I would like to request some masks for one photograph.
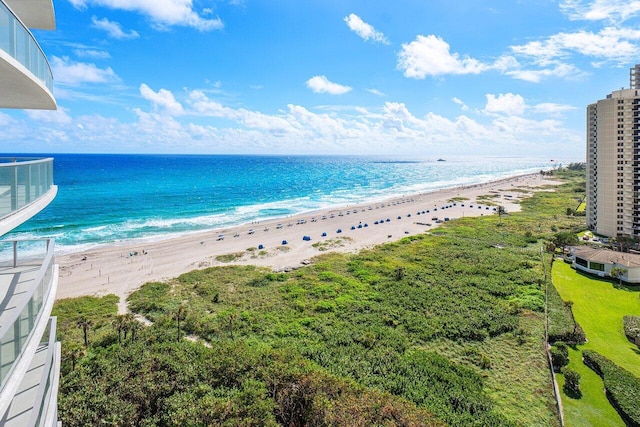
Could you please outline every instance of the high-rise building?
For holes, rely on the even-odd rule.
[[[606,236],[613,237],[620,235],[636,237],[640,235],[640,64],[630,69],[630,88],[614,91],[607,97],[587,106],[587,204],[586,217],[588,227],[596,233]]]
[[[54,263],[54,242],[48,239],[35,241],[1,238],[0,243],[0,426],[58,426],[57,395],[60,366],[60,343],[56,341],[56,319],[50,317],[58,282],[58,266]],[[35,109],[56,109],[56,103],[52,93],[52,75],[48,61],[29,28],[56,29],[52,0],[0,0],[0,108]],[[0,159],[0,238],[27,221],[47,206],[55,197],[57,189],[53,182],[53,158],[21,158],[8,156]],[[2,146],[9,147],[11,142],[4,140]],[[13,146],[14,151],[19,151],[20,146]]]

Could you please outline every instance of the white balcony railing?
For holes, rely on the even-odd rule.
[[[49,191],[53,186],[53,158],[35,159],[37,158],[0,158],[0,221],[10,215],[28,205]]]
[[[53,76],[47,58],[31,33],[25,26],[3,2],[0,2],[0,49],[4,51],[20,63],[28,70],[48,89],[50,93],[53,93]]]
[[[57,281],[56,274],[57,268],[54,264],[54,245],[52,240],[37,241],[44,244],[44,255],[25,255],[24,259],[18,256],[20,244],[33,244],[33,241],[0,241],[0,254],[12,253],[12,256],[2,256],[7,261],[0,263],[0,280],[2,280],[2,292],[4,296],[0,304],[0,373],[0,395],[5,393],[7,385],[11,383],[11,387],[17,387],[16,378],[12,378],[13,372],[18,364],[28,365],[28,361],[22,361],[27,346],[34,349],[39,345],[41,336],[34,337],[34,331],[38,330],[43,335],[46,319],[49,317],[53,300],[52,287]]]

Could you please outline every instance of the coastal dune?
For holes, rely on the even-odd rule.
[[[503,206],[508,213],[518,211],[520,200],[536,188],[546,185],[554,185],[555,181],[536,173],[469,186],[457,187],[421,194],[403,196],[367,204],[351,205],[233,227],[189,234],[157,241],[132,241],[101,246],[84,252],[60,255],[55,259],[60,266],[57,299],[91,295],[117,294],[120,298],[119,312],[126,313],[126,299],[129,294],[149,281],[165,281],[192,270],[221,265],[248,264],[268,267],[277,271],[286,271],[311,262],[313,257],[328,251],[353,252],[407,236],[427,232],[446,220],[495,214],[497,206]]]

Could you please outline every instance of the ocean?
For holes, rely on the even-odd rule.
[[[114,155],[54,154],[54,181],[59,187],[58,195],[47,208],[3,239],[20,238],[56,238],[56,253],[78,252],[97,246],[136,239],[155,240],[192,232],[225,227],[349,204],[370,202],[396,196],[426,192],[448,187],[473,184],[554,167],[562,162],[558,159],[503,157],[408,158],[399,156],[290,156],[212,155]]]

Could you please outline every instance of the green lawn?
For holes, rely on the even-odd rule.
[[[573,312],[576,320],[585,331],[588,342],[576,350],[570,350],[570,367],[581,375],[581,388],[583,395],[581,399],[572,399],[562,393],[566,426],[624,426],[623,422],[604,396],[602,379],[582,363],[580,350],[593,349],[640,378],[640,354],[637,347],[628,341],[623,332],[622,317],[629,314],[640,315],[640,292],[614,286],[612,282],[595,278],[578,273],[567,263],[558,261],[553,264],[553,283],[563,300],[573,302]],[[564,381],[563,375],[556,375],[561,389]]]
[[[624,315],[640,315],[640,292],[615,287],[612,282],[593,278],[579,273],[572,269],[569,264],[562,262],[554,262],[553,271],[553,283],[564,301],[573,301],[573,312],[576,320],[582,327],[586,334],[588,342],[580,349],[591,349],[596,351],[632,373],[640,378],[640,356],[637,346],[627,340],[624,334],[622,320]]]
[[[569,348],[569,354],[570,362],[569,367],[579,373],[581,377],[580,384],[580,388],[583,396],[579,399],[570,398],[562,391],[562,401],[566,427],[624,427],[625,424],[614,408],[609,403],[603,391],[603,381],[595,372],[582,363],[580,350],[576,350]],[[561,391],[564,384],[564,376],[560,374],[556,375]]]

